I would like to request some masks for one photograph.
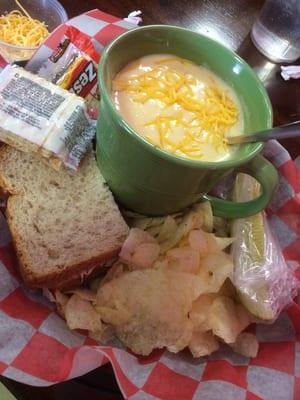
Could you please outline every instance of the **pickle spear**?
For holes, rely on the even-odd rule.
[[[269,261],[266,258],[266,241],[265,226],[263,212],[244,218],[233,220],[231,226],[231,235],[236,239],[231,248],[234,264],[233,282],[238,292],[238,295],[242,303],[248,310],[252,314],[257,318],[264,320],[273,320],[277,314],[277,310],[273,307],[270,289],[270,283],[268,279],[269,268],[265,268],[265,264]],[[253,178],[247,174],[239,173],[236,178],[232,195],[232,199],[237,202],[243,202],[251,200],[260,195],[260,184]]]

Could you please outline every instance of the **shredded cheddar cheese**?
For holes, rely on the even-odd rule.
[[[113,91],[126,91],[132,94],[133,101],[143,104],[148,101],[160,101],[164,106],[164,110],[144,126],[156,128],[159,134],[159,146],[165,150],[194,159],[202,158],[205,144],[210,144],[219,152],[226,152],[227,146],[225,135],[229,128],[237,123],[239,112],[237,106],[230,96],[228,92],[213,81],[204,87],[201,97],[195,89],[199,82],[189,74],[181,72],[165,64],[176,61],[189,63],[191,61],[170,57],[159,60],[145,72],[132,75],[125,79],[116,79],[113,83]],[[179,128],[184,132],[179,141],[173,137],[172,133]],[[176,111],[170,114],[169,107],[176,105]],[[150,135],[146,135],[147,139],[153,143]]]
[[[33,47],[39,46],[49,34],[49,32],[44,22],[32,18],[30,15],[19,2],[18,0],[15,0],[16,3],[21,10],[14,10],[9,13],[0,16],[0,40],[10,44],[15,45]]]

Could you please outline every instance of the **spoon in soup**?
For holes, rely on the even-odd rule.
[[[231,145],[236,144],[248,143],[253,142],[264,142],[273,139],[282,139],[300,137],[300,121],[284,125],[283,125],[248,135],[234,136],[230,136],[226,137],[227,143]]]

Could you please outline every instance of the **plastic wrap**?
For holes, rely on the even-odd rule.
[[[274,321],[277,317],[282,309],[291,303],[293,299],[296,295],[299,284],[292,271],[285,261],[279,244],[276,239],[272,234],[265,215],[263,212],[256,215],[246,218],[233,221],[231,230],[235,240],[232,246],[232,254],[235,266],[232,279],[234,285],[237,289],[241,301],[248,310],[257,318],[270,321]],[[259,185],[250,175],[239,174],[236,179],[233,198],[237,201],[245,201],[250,200],[259,194]]]
[[[27,71],[20,67],[8,65],[1,73],[0,86],[0,137],[2,141],[22,151],[38,153],[47,159],[54,168],[59,169],[62,163],[71,168],[76,169],[95,135],[95,122],[89,116],[85,102],[82,98],[63,89]]]
[[[88,38],[82,35],[82,33],[74,27],[69,26],[58,46],[48,58],[41,63],[38,71],[38,75],[51,82],[85,99],[90,117],[97,120],[99,105],[100,98],[97,77],[97,64],[99,60],[99,56],[94,47],[92,41]]]

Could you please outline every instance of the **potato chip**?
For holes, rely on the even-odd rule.
[[[193,206],[194,210],[202,217],[203,221],[202,226],[201,224],[202,229],[206,231],[207,232],[212,232],[213,230],[213,214],[211,204],[209,201],[205,201],[207,202],[202,202]]]
[[[100,331],[102,326],[100,316],[90,302],[81,298],[81,297],[76,294],[74,294],[68,301],[65,307],[65,315],[66,321],[70,329],[83,329],[91,331]]]
[[[102,286],[106,283],[118,277],[124,272],[125,268],[125,266],[120,261],[116,261],[108,271],[104,277],[99,282],[97,286],[95,291],[97,292],[99,287]]]
[[[213,352],[219,349],[219,343],[215,336],[213,335],[211,331],[205,332],[198,331],[194,331],[190,342],[188,347],[194,358],[195,357],[199,357],[209,355]]]
[[[216,239],[214,235],[203,231],[199,229],[197,230],[192,230],[189,234],[188,238],[191,249],[198,250],[203,257],[208,254],[211,253],[216,253],[220,250],[217,243]]]
[[[200,267],[198,275],[205,286],[207,293],[216,293],[218,292],[228,276],[230,276],[233,270],[233,263],[230,256],[223,252],[208,254],[205,258],[201,259],[200,263]]]
[[[132,269],[142,269],[151,268],[153,264],[157,259],[159,257],[160,251],[160,247],[158,243],[142,243],[136,247],[132,255],[131,261],[132,265]]]
[[[225,281],[218,292],[218,295],[222,296],[226,296],[229,297],[238,302],[239,299],[238,298],[236,289],[232,283],[229,276]]]
[[[184,217],[180,223],[172,236],[171,236],[166,240],[160,243],[161,247],[161,254],[164,254],[169,250],[177,246],[184,237],[189,234],[190,231],[194,229],[199,228],[202,220],[200,221],[201,217],[195,212],[191,211]]]
[[[169,267],[175,270],[184,272],[195,273],[199,272],[200,262],[200,256],[198,251],[194,250],[189,247],[182,247],[180,248],[175,248],[168,251],[166,255],[169,261]]]
[[[177,228],[177,224],[174,218],[170,216],[167,216],[163,224],[157,237],[157,241],[160,243],[164,241],[169,239],[170,237],[174,235]]]
[[[69,297],[65,295],[61,292],[59,290],[55,290],[54,295],[55,300],[57,308],[59,314],[63,317],[65,316],[65,307],[68,301],[69,301]]]
[[[99,314],[101,315],[101,319],[108,324],[111,324],[115,326],[123,325],[127,323],[131,319],[132,315],[122,304],[115,299],[114,304],[115,305],[110,307],[104,306],[100,306],[96,305],[96,309]]]
[[[109,310],[116,311],[116,298],[121,306],[131,314],[131,318],[127,323],[116,326],[116,333],[120,340],[134,352],[139,354],[146,355],[150,354],[153,349],[165,347],[178,351],[187,346],[190,339],[191,325],[188,314],[192,306],[192,302],[203,292],[203,287],[199,278],[193,274],[160,269],[147,269],[125,273],[118,278],[106,284],[97,291],[97,308],[101,313],[101,307],[105,307]]]
[[[75,289],[69,290],[64,293],[69,294],[74,294],[78,295],[81,299],[90,301],[92,302],[96,300],[96,294],[90,290],[85,288],[77,288]]]
[[[167,349],[171,352],[176,353],[182,350],[187,347],[190,342],[191,342],[193,333],[193,325],[190,320],[186,320],[185,328],[181,336],[182,337],[179,337],[175,343],[171,344],[170,343],[167,345]]]
[[[157,243],[155,239],[148,233],[140,229],[136,228],[132,228],[129,233],[129,234],[122,247],[121,251],[119,255],[120,259],[125,262],[130,264],[132,261],[132,257],[137,247],[143,243]]]
[[[158,260],[156,260],[152,267],[154,269],[162,269],[160,268],[164,269],[169,267],[169,263],[167,258],[161,257],[162,258],[158,258]]]
[[[216,294],[202,294],[202,295],[198,297],[198,299],[193,302],[192,308],[189,314],[191,320],[193,324],[194,329],[198,331],[203,331],[203,332],[207,331],[211,329],[208,323],[209,311],[211,306],[213,302],[217,296]]]
[[[222,339],[227,343],[234,343],[241,332],[249,325],[251,321],[249,315],[242,305],[237,304],[231,299],[227,297],[223,296],[218,296],[213,302],[209,310],[208,323],[214,334]]]
[[[94,340],[101,343],[101,344],[105,344],[111,340],[113,340],[115,336],[115,332],[114,328],[110,325],[104,324],[102,324],[102,329],[98,331],[89,331],[89,337]]]
[[[234,343],[230,345],[235,352],[240,354],[246,357],[255,358],[257,355],[259,347],[259,344],[255,335],[251,333],[245,332],[241,332]]]

